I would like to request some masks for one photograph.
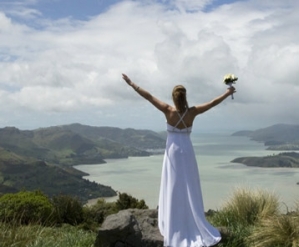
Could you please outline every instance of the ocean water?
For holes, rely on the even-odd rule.
[[[260,168],[248,167],[242,164],[230,163],[234,158],[246,156],[262,156],[275,154],[279,151],[268,151],[263,144],[253,141],[246,137],[231,136],[230,134],[196,134],[192,133],[192,140],[198,164],[201,182],[203,198],[205,210],[212,209],[220,209],[230,197],[235,189],[239,187],[254,189],[263,189],[274,193],[278,196],[281,203],[281,209],[284,211],[295,207],[295,202],[299,200],[299,172],[299,168]],[[158,202],[163,155],[154,155],[149,157],[131,157],[124,159],[107,160],[107,164],[91,165],[81,165],[74,167],[89,174],[86,179],[110,186],[114,189],[120,192],[125,192],[139,199],[144,199],[147,205],[151,208],[157,208]],[[107,201],[115,200],[115,198],[106,198]]]

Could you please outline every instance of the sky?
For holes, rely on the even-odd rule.
[[[142,0],[138,1],[124,0],[0,0],[0,128],[12,126],[25,130],[75,123],[79,123],[94,126],[107,126],[123,128],[148,129],[162,131],[166,128],[164,115],[141,97],[122,80],[121,74],[125,73],[137,84],[164,102],[172,105],[171,92],[175,85],[182,84],[186,87],[189,105],[198,105],[209,101],[225,92],[227,86],[223,82],[223,77],[229,73],[235,74],[239,79],[235,85],[237,91],[234,95],[234,99],[228,98],[218,106],[197,117],[194,123],[194,131],[211,132],[249,130],[267,127],[278,123],[299,124],[299,66],[299,0]]]

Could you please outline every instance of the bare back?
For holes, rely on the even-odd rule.
[[[178,112],[175,107],[171,107],[165,114],[166,118],[168,124],[172,126],[176,126],[176,128],[181,129],[187,128],[191,127],[196,116],[194,109],[194,107],[189,108],[184,116],[182,115],[185,113],[182,113],[178,114]],[[183,116],[182,120],[184,120],[180,122],[180,117]],[[179,122],[179,123],[177,126],[178,121]]]

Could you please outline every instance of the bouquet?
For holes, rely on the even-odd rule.
[[[238,79],[238,77],[237,77],[233,74],[228,74],[224,76],[224,80],[223,82],[230,87],[232,87],[232,83],[233,84],[234,82],[235,84]],[[233,93],[231,96],[232,96],[232,99],[234,99]]]

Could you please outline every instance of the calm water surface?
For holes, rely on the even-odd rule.
[[[258,188],[265,189],[276,194],[282,203],[282,210],[285,210],[285,204],[290,208],[294,207],[294,202],[299,199],[299,185],[295,184],[299,181],[299,169],[285,168],[258,168],[248,167],[241,164],[231,163],[234,158],[246,156],[263,156],[278,153],[277,151],[267,151],[262,143],[258,143],[250,140],[246,137],[238,137],[221,134],[196,134],[192,133],[192,138],[199,169],[205,210],[210,209],[220,209],[225,201],[230,199],[229,198],[236,187]],[[158,203],[160,179],[163,157],[163,155],[156,155],[148,157],[132,157],[125,159],[107,160],[107,164],[91,165],[84,165],[76,166],[76,168],[89,174],[86,179],[110,186],[114,189],[120,192],[125,192],[139,199],[144,199],[147,204],[150,208],[156,208]]]

